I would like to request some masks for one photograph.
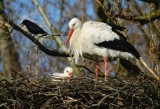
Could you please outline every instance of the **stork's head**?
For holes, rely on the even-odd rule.
[[[68,25],[70,30],[69,31],[68,36],[66,41],[66,45],[67,45],[73,33],[77,28],[81,28],[82,27],[82,23],[78,18],[74,18],[70,20],[69,25]]]
[[[72,77],[73,75],[73,69],[70,67],[66,67],[64,70],[64,75],[66,75],[68,77]]]

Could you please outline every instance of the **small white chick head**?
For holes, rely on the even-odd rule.
[[[70,67],[66,67],[64,70],[64,74],[68,76],[68,77],[72,77],[73,75],[73,68]]]

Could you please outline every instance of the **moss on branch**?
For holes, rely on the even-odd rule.
[[[115,17],[120,18],[125,20],[134,21],[138,22],[143,25],[144,24],[151,22],[152,22],[157,19],[160,19],[160,9],[154,11],[150,13],[149,13],[139,16],[133,16],[135,17],[131,16],[120,15],[116,15]]]

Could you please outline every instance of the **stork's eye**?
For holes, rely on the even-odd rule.
[[[75,26],[75,23],[72,25]]]
[[[69,70],[65,71],[68,72],[68,71]]]

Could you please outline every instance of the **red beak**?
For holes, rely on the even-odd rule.
[[[71,28],[69,31],[68,36],[66,42],[66,46],[67,46],[70,39],[74,31],[75,30]]]
[[[72,77],[73,75],[73,73],[68,73],[69,77]]]

